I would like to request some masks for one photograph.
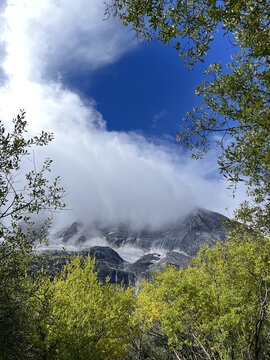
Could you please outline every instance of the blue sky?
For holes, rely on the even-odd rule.
[[[158,42],[152,42],[145,44],[139,43],[130,53],[126,54],[116,62],[92,73],[87,72],[67,74],[64,78],[66,85],[82,93],[87,97],[92,97],[96,100],[97,108],[103,115],[109,130],[124,131],[139,131],[148,136],[166,137],[175,140],[177,131],[181,128],[181,120],[187,111],[200,104],[200,98],[194,94],[194,87],[204,79],[203,72],[210,62],[229,62],[230,46],[228,39],[217,33],[216,38],[204,62],[196,64],[193,71],[189,71],[183,63],[175,49],[164,45]]]
[[[94,97],[97,103],[97,108],[102,114],[107,123],[108,129],[120,131],[141,131],[148,135],[162,136],[169,135],[175,138],[180,119],[184,116],[185,112],[198,102],[198,98],[194,94],[194,87],[200,76],[200,70],[189,72],[184,67],[178,57],[176,51],[156,43],[145,46],[139,44],[137,49],[126,55],[115,63],[97,71],[93,75],[83,74],[79,77],[75,76],[66,79],[68,86],[74,87],[88,96]]]
[[[199,99],[194,94],[194,86],[200,82],[204,66],[199,65],[190,73],[184,67],[174,49],[156,43],[139,46],[134,34],[113,19],[104,22],[104,3],[98,0],[13,0],[6,0],[0,11],[1,21],[0,46],[0,116],[8,128],[12,126],[12,119],[22,107],[26,110],[29,134],[33,135],[43,130],[53,131],[55,139],[48,147],[35,151],[35,159],[40,167],[45,156],[54,159],[52,176],[59,175],[67,192],[66,201],[71,211],[59,215],[61,222],[79,220],[90,223],[97,220],[107,223],[129,222],[134,227],[152,226],[157,227],[166,222],[173,221],[185,215],[198,206],[225,213],[228,207],[231,214],[240,199],[233,199],[225,181],[220,177],[216,162],[216,150],[211,151],[202,161],[191,161],[189,155],[175,143],[176,133],[179,128],[181,119],[185,113],[198,103]],[[228,57],[227,45],[221,38],[212,49],[208,61],[219,61]],[[30,158],[26,167],[32,166]]]

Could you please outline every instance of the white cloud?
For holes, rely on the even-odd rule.
[[[42,1],[36,0],[8,0],[5,14],[10,30],[1,36],[6,41],[9,54],[9,59],[4,68],[9,75],[25,79],[38,80],[44,75],[55,78],[60,75],[78,68],[95,69],[115,61],[134,46],[135,42],[134,37],[129,31],[124,31],[120,24],[114,20],[104,21],[104,2],[100,0],[46,0]]]
[[[163,110],[153,116],[152,123],[151,127],[154,128],[156,127],[159,121],[165,117],[168,113],[168,111],[163,109]]]
[[[60,215],[70,221],[78,219],[88,222],[99,220],[106,222],[128,221],[135,226],[151,225],[157,227],[163,222],[173,220],[187,213],[196,205],[220,211],[233,204],[224,182],[212,176],[216,171],[215,157],[213,153],[208,155],[206,160],[198,162],[190,161],[187,155],[170,145],[149,139],[134,133],[108,132],[101,114],[96,110],[94,100],[85,101],[79,95],[64,87],[61,81],[61,75],[56,82],[56,74],[84,67],[93,70],[116,60],[132,47],[132,36],[114,22],[103,22],[103,0],[42,0],[8,0],[4,15],[8,27],[2,35],[7,55],[3,60],[3,67],[10,80],[0,89],[0,116],[8,123],[20,108],[26,108],[30,133],[46,130],[55,132],[55,140],[44,150],[37,152],[36,158],[42,158],[41,153],[54,159],[54,173],[62,177],[64,186],[68,193],[66,200],[72,211]]]

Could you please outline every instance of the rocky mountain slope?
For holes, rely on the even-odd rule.
[[[56,256],[63,256],[59,248],[66,247],[65,253],[69,256],[75,254],[87,255],[90,251],[90,256],[95,256],[100,278],[104,280],[108,275],[112,282],[123,282],[126,284],[133,284],[142,276],[151,272],[166,264],[174,264],[181,267],[186,267],[192,257],[196,255],[200,247],[204,243],[213,246],[216,241],[224,241],[226,238],[226,231],[224,226],[229,219],[220,214],[203,209],[195,209],[186,217],[157,230],[146,229],[138,231],[134,231],[126,224],[111,227],[92,226],[85,226],[77,222],[75,222],[53,236],[50,242],[49,247],[41,249],[43,254],[49,252],[53,251]]]

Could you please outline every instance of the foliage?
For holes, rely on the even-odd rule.
[[[162,330],[159,325],[148,327],[146,328],[143,323],[138,322],[136,328],[132,341],[128,344],[126,357],[125,355],[124,360],[175,360],[175,355],[173,351],[170,347],[168,343],[168,338]],[[136,320],[138,321],[137,315]],[[137,310],[140,311],[140,308]]]
[[[265,359],[270,357],[269,337],[270,333],[269,311],[270,299],[270,270],[269,266],[270,258],[270,239],[261,237],[261,235],[246,237],[237,236],[229,240],[227,244],[217,244],[212,250],[206,247],[202,248],[192,266],[185,270],[171,267],[164,271],[157,274],[153,283],[143,282],[139,296],[139,307],[142,318],[147,328],[160,326],[162,331],[168,338],[168,343],[179,359]]]
[[[118,17],[125,26],[131,24],[138,36],[147,40],[158,40],[167,45],[172,43],[174,47],[179,53],[180,57],[185,57],[187,66],[192,66],[198,61],[203,61],[212,41],[214,40],[214,34],[216,29],[222,28],[226,34],[230,32],[234,34],[235,41],[242,46],[249,49],[249,55],[253,57],[262,57],[269,56],[270,51],[269,38],[269,2],[266,0],[257,1],[247,0],[216,1],[210,0],[120,0],[111,0],[107,5],[105,14]]]
[[[38,136],[27,139],[25,135],[26,131],[25,113],[23,111],[13,121],[14,127],[11,132],[7,132],[4,124],[0,122],[0,234],[1,241],[0,246],[0,359],[28,359],[32,353],[32,347],[31,340],[34,322],[33,299],[37,290],[38,282],[30,271],[31,252],[35,241],[43,241],[46,237],[46,229],[49,225],[49,219],[42,228],[34,228],[34,224],[31,220],[31,216],[44,211],[52,211],[64,207],[61,199],[64,192],[59,185],[59,177],[51,183],[45,176],[50,170],[51,160],[46,160],[41,170],[37,170],[33,163],[33,169],[22,178],[23,170],[23,161],[29,157],[31,147],[47,145],[52,139],[52,134],[43,132]]]
[[[50,168],[48,161],[40,171],[32,171],[26,175],[26,186],[17,187],[16,176],[20,171],[22,159],[29,154],[29,147],[33,145],[45,145],[51,138],[44,133],[41,137],[25,140],[24,133],[26,125],[23,112],[16,120],[13,133],[6,134],[3,124],[1,128],[1,149],[3,162],[1,162],[1,232],[3,240],[0,245],[0,359],[7,360],[19,359],[74,360],[152,359],[159,360],[219,359],[260,360],[270,357],[269,338],[270,334],[269,313],[270,240],[255,229],[247,231],[245,226],[240,227],[225,245],[219,243],[212,249],[203,247],[192,265],[185,270],[169,267],[155,275],[153,282],[142,281],[137,298],[132,289],[100,282],[94,269],[95,263],[89,258],[76,258],[68,263],[54,280],[45,271],[40,274],[31,271],[31,252],[35,241],[46,239],[46,228],[36,230],[30,216],[46,209],[55,209],[63,206],[61,199],[63,191],[58,185],[58,179],[51,185],[44,176]]]
[[[131,25],[139,37],[147,41],[156,40],[174,47],[190,69],[199,61],[203,62],[217,31],[221,31],[231,42],[231,61],[227,64],[211,63],[204,73],[207,79],[195,88],[195,93],[202,98],[201,106],[187,112],[176,139],[193,152],[193,158],[200,158],[211,148],[213,139],[219,149],[218,161],[220,172],[234,189],[242,181],[247,187],[249,202],[244,202],[237,212],[237,218],[243,221],[244,226],[234,229],[235,235],[225,244],[218,244],[212,249],[203,248],[192,266],[185,270],[172,267],[156,275],[153,283],[143,282],[139,293],[138,316],[144,332],[167,338],[167,342],[177,359],[269,359],[269,275],[270,167],[270,124],[269,120],[270,86],[270,28],[269,23],[270,5],[268,0],[233,0],[229,1],[195,0],[112,0],[107,5],[106,14],[118,17],[125,26]],[[248,231],[246,225],[253,225]]]
[[[233,185],[243,181],[248,185],[252,206],[244,203],[238,215],[247,222],[255,224],[252,231],[242,227],[224,244],[218,244],[212,249],[203,247],[192,265],[185,270],[169,267],[155,275],[153,282],[142,281],[137,300],[133,290],[99,282],[94,267],[94,263],[89,257],[84,260],[77,258],[67,264],[59,275],[53,281],[44,274],[39,276],[30,271],[31,252],[35,241],[44,241],[49,220],[41,229],[35,228],[30,215],[65,207],[62,201],[63,192],[57,177],[52,184],[46,178],[50,170],[51,160],[46,160],[41,170],[34,169],[27,173],[23,182],[19,184],[17,177],[21,174],[23,159],[30,157],[30,147],[47,145],[53,135],[44,132],[39,136],[25,139],[26,124],[24,111],[14,121],[14,129],[9,134],[0,121],[0,236],[3,240],[0,244],[0,360],[34,359],[83,359],[107,360],[120,359],[193,360],[197,359],[220,360],[262,360],[270,357],[269,291],[270,237],[261,235],[269,233],[270,205],[270,150],[269,105],[270,97],[269,82],[270,44],[269,17],[270,9],[268,0],[238,0],[224,1],[202,0],[113,0],[107,7],[107,14],[118,16],[124,25],[131,24],[139,36],[149,41],[157,39],[168,45],[172,44],[190,69],[199,61],[203,61],[217,29],[232,37],[234,48],[231,61],[226,67],[221,64],[211,64],[204,74],[209,78],[196,88],[196,94],[202,97],[202,105],[186,115],[178,140],[194,152],[194,157],[201,157],[210,148],[213,134],[220,134],[217,143],[221,149],[219,160],[220,171]]]
[[[260,227],[262,231],[269,232],[270,207],[270,124],[269,120],[270,112],[270,71],[263,58],[253,59],[237,54],[232,57],[232,61],[227,66],[228,73],[221,64],[212,64],[205,73],[213,79],[205,81],[195,89],[197,95],[204,97],[201,108],[194,108],[192,112],[188,112],[184,121],[183,130],[178,133],[178,140],[188,148],[195,151],[194,156],[197,158],[202,156],[210,147],[210,135],[214,133],[221,134],[217,141],[222,151],[218,161],[220,171],[234,188],[239,182],[243,182],[247,185],[249,197],[252,201],[252,206],[248,207],[246,202],[238,212],[238,219]]]
[[[149,41],[157,39],[167,45],[172,44],[190,69],[198,61],[203,61],[217,30],[228,36],[231,43],[231,62],[225,66],[221,63],[211,64],[204,74],[209,78],[196,88],[195,93],[203,98],[201,108],[195,108],[185,116],[182,129],[176,138],[187,148],[192,150],[194,157],[201,157],[210,148],[212,141],[218,137],[217,144],[222,151],[218,162],[221,173],[235,186],[241,181],[247,185],[251,203],[250,207],[246,202],[238,212],[239,219],[256,226],[260,226],[262,231],[269,232],[270,205],[269,199],[270,185],[270,136],[269,113],[270,91],[270,29],[269,25],[270,5],[268,0],[234,0],[228,1],[198,0],[112,0],[107,6],[106,14],[118,17],[124,25],[131,24],[137,35]]]
[[[43,146],[48,144],[53,138],[52,134],[44,132],[40,135],[27,139],[25,138],[26,128],[25,112],[21,111],[17,118],[13,120],[14,128],[11,133],[7,132],[3,123],[0,121],[0,149],[1,153],[0,162],[0,204],[1,208],[0,219],[0,235],[5,241],[2,245],[11,252],[19,249],[23,251],[27,251],[32,249],[33,241],[37,238],[43,239],[45,234],[45,229],[39,229],[37,233],[33,228],[34,223],[31,222],[31,214],[39,214],[40,212],[56,210],[65,206],[61,200],[65,191],[59,185],[59,176],[51,183],[45,176],[49,173],[52,160],[46,159],[41,170],[37,170],[34,162],[32,170],[25,174],[25,179],[17,179],[23,171],[22,166],[22,161],[30,155],[29,149],[33,146]],[[45,225],[49,225],[48,221]]]
[[[46,348],[46,359],[68,359],[73,360],[96,359],[109,360],[118,359],[124,355],[126,346],[132,339],[131,326],[131,318],[136,300],[132,289],[125,289],[121,286],[101,283],[97,278],[97,274],[94,269],[94,261],[89,256],[84,259],[78,257],[70,261],[63,269],[60,275],[52,282],[48,281],[41,291],[41,299],[46,299],[45,294],[50,293],[51,297],[49,303],[49,316],[45,317],[40,323],[40,328],[41,338]]]

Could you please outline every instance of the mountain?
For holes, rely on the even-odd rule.
[[[109,276],[112,282],[123,282],[126,284],[133,284],[142,276],[144,276],[164,265],[169,264],[174,264],[181,267],[186,267],[192,257],[196,255],[202,244],[208,244],[210,247],[214,245],[216,241],[224,241],[226,237],[225,223],[230,219],[218,213],[203,209],[195,209],[187,216],[165,226],[158,230],[147,229],[139,230],[133,230],[128,224],[121,224],[118,226],[97,226],[99,225],[86,226],[78,222],[73,223],[53,236],[47,248],[40,249],[43,255],[53,251],[56,256],[62,256],[62,251],[59,249],[64,246],[66,255],[80,254],[84,256],[90,253],[91,257],[95,256],[97,264],[97,269],[102,280]]]

